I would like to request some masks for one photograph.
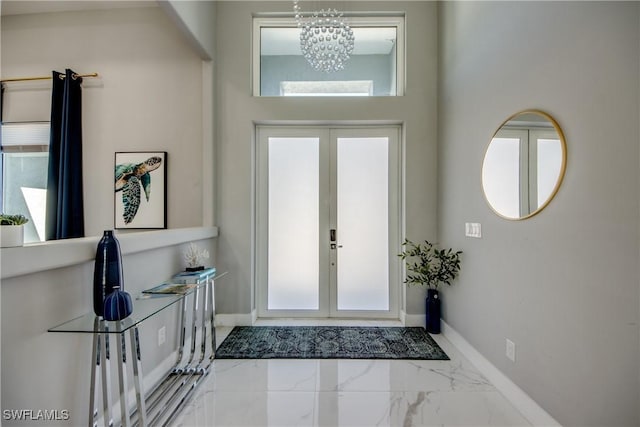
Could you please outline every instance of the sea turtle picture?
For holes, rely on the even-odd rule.
[[[122,191],[122,200],[124,209],[123,214],[123,219],[125,224],[130,224],[134,219],[138,211],[141,201],[141,195],[140,186],[144,189],[146,201],[149,202],[151,191],[151,178],[150,173],[160,167],[162,162],[162,158],[157,156],[152,156],[145,161],[140,163],[124,163],[115,165],[115,192]]]

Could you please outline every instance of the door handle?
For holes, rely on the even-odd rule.
[[[330,248],[333,249],[342,248],[342,245],[339,245],[335,242],[337,242],[337,236],[336,229],[330,229]]]

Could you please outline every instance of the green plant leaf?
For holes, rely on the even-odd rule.
[[[405,282],[411,285],[422,285],[432,288],[437,288],[442,282],[450,286],[453,279],[455,279],[460,269],[460,257],[462,251],[453,252],[453,248],[443,249],[437,248],[434,244],[426,240],[422,243],[417,244],[406,238],[402,245],[406,248],[398,255],[404,260],[408,272],[406,277]]]

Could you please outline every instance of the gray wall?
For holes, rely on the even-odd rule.
[[[461,278],[444,294],[444,319],[563,425],[626,426],[640,425],[639,362],[639,178],[640,24],[639,3],[589,2],[445,2],[440,4],[439,189],[439,241],[464,251]],[[493,214],[483,198],[480,177],[484,151],[495,129],[511,114],[527,108],[540,108],[554,116],[564,131],[569,149],[566,176],[557,196],[542,213],[526,221],[506,221]],[[482,222],[483,239],[464,238],[464,222]],[[515,364],[505,358],[505,337],[517,343]]]
[[[218,313],[250,314],[255,305],[252,275],[252,222],[253,200],[252,191],[253,133],[256,122],[283,121],[374,121],[379,120],[403,122],[405,126],[405,155],[406,233],[414,239],[434,238],[436,234],[436,154],[437,10],[435,2],[347,2],[349,11],[407,11],[406,31],[407,35],[406,96],[356,99],[253,98],[251,88],[251,32],[252,12],[287,12],[291,10],[291,2],[221,2],[217,3],[217,37],[216,54],[217,91],[216,104],[217,118],[216,137],[217,145],[216,182],[217,205],[216,218],[221,230],[218,240],[219,265],[232,273],[216,295],[220,304]],[[410,313],[423,313],[424,289],[413,288],[408,291],[406,311]],[[334,4],[343,10],[345,2]],[[324,3],[324,7],[332,7],[330,3]]]

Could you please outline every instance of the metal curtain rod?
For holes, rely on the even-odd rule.
[[[51,76],[40,76],[38,77],[34,77],[12,78],[4,79],[0,80],[1,84],[2,83],[24,81],[48,80],[52,80],[54,78]],[[98,77],[98,73],[82,74],[75,74],[75,73],[71,76],[75,79],[79,77],[84,78],[91,78]],[[63,79],[65,78],[65,74],[61,74],[59,78]]]

